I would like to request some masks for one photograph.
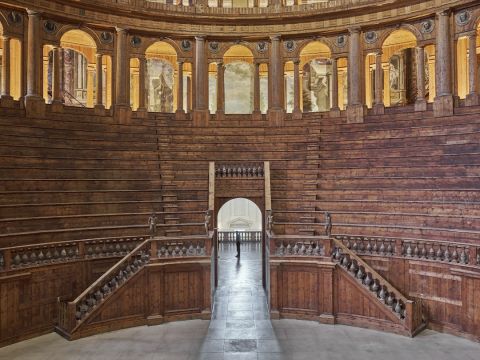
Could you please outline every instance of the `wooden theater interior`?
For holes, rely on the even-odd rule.
[[[480,3],[474,0],[0,0],[0,359],[129,359],[140,356],[155,359],[369,359],[438,358],[478,359],[480,345]]]

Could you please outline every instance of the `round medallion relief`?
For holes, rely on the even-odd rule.
[[[180,44],[183,51],[190,51],[192,48],[192,43],[188,40],[182,40]]]
[[[214,42],[216,41],[213,42],[209,42],[208,46],[210,51],[213,53],[217,53],[218,52],[220,47],[218,42]]]
[[[258,43],[257,42],[256,48],[258,52],[263,53],[267,51],[268,50],[268,46],[267,42],[262,41]]]
[[[340,48],[344,47],[346,45],[346,41],[347,39],[345,35],[339,35],[336,39],[336,45]]]
[[[285,50],[289,52],[293,52],[294,51],[296,47],[296,43],[292,40],[288,40],[284,42],[284,44]]]
[[[23,18],[21,14],[19,12],[15,11],[11,11],[8,15],[8,21],[10,24],[17,25],[21,24],[23,22]]]
[[[100,35],[101,42],[106,44],[114,42],[113,41],[113,35],[109,32],[102,32]]]
[[[425,34],[426,33],[431,33],[434,29],[434,24],[435,24],[433,20],[431,19],[430,19],[423,21],[421,24],[421,32]]]
[[[57,24],[55,22],[48,20],[44,22],[44,28],[45,32],[50,33],[54,33],[57,29]]]
[[[366,42],[370,44],[376,42],[377,38],[377,33],[374,31],[369,31],[365,33],[364,37]]]
[[[461,26],[465,25],[469,23],[471,19],[471,15],[470,11],[466,10],[463,10],[456,14],[455,18],[456,20],[457,25]]]
[[[142,41],[142,39],[141,38],[137,36],[133,36],[130,41],[132,46],[135,47],[137,47],[141,45]]]

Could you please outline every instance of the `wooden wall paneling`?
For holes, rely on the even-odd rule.
[[[149,291],[146,293],[148,300],[148,315],[147,319],[149,324],[151,325],[163,322],[164,310],[164,301],[165,297],[164,284],[164,266],[152,266],[150,265],[146,267],[147,271],[147,282]]]

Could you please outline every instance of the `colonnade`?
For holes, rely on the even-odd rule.
[[[187,92],[192,94],[193,104],[184,107],[183,60],[178,60],[178,82],[176,98],[176,112],[180,118],[191,109],[194,123],[198,125],[207,124],[210,116],[208,102],[208,71],[207,36],[195,36],[194,63],[192,81],[187,81]],[[438,12],[436,19],[435,90],[436,95],[433,107],[435,116],[444,116],[452,114],[455,99],[451,33],[450,26],[450,15],[448,11]],[[349,31],[347,72],[348,82],[347,117],[351,122],[362,121],[366,112],[365,97],[365,87],[364,58],[360,27],[351,27]],[[281,35],[270,36],[270,55],[268,61],[268,106],[267,117],[272,125],[281,125],[285,116],[284,95],[284,64]],[[41,31],[40,13],[33,11],[28,11],[26,92],[25,101],[26,106],[38,110],[39,103],[43,102],[41,86],[41,47],[36,35]],[[114,110],[127,116],[131,113],[129,93],[129,54],[127,29],[116,28],[113,81],[115,95],[112,99]],[[476,53],[477,31],[472,31],[468,36],[468,93],[465,101],[465,105],[478,105],[478,65]],[[425,45],[417,45],[415,52],[416,61],[417,93],[415,110],[424,111],[428,108],[425,96]],[[384,113],[384,94],[385,82],[383,76],[382,51],[375,51],[375,73],[373,111],[378,114]],[[97,53],[90,80],[96,79],[94,85],[96,96],[93,106],[99,110],[104,110],[103,85],[104,81],[102,67],[104,54]],[[61,47],[53,46],[53,59],[52,104],[61,104]],[[1,98],[9,99],[10,75],[9,36],[3,36],[4,60],[2,64]],[[339,116],[339,74],[338,65],[339,55],[332,54],[332,63],[331,114]],[[301,105],[300,62],[297,58],[292,60],[294,65],[293,84],[293,118],[302,117]],[[139,57],[139,113],[147,113],[146,81],[146,59],[144,55]],[[225,92],[224,81],[225,65],[221,62],[217,62],[217,116],[222,117],[225,111]],[[254,78],[253,115],[258,118],[260,114],[260,61],[254,60]]]

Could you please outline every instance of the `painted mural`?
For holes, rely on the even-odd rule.
[[[330,98],[331,86],[331,78],[332,66],[330,61],[326,59],[314,59],[304,65],[303,70],[302,92],[303,108],[303,112],[311,112],[328,111],[331,106]]]
[[[253,110],[253,68],[251,64],[241,61],[237,61],[226,65],[224,77],[225,77],[225,114],[250,114]]]
[[[174,70],[171,64],[166,61],[159,59],[147,59],[147,79],[148,89],[147,93],[148,111],[159,112],[173,112],[174,108],[173,104],[174,96]]]

